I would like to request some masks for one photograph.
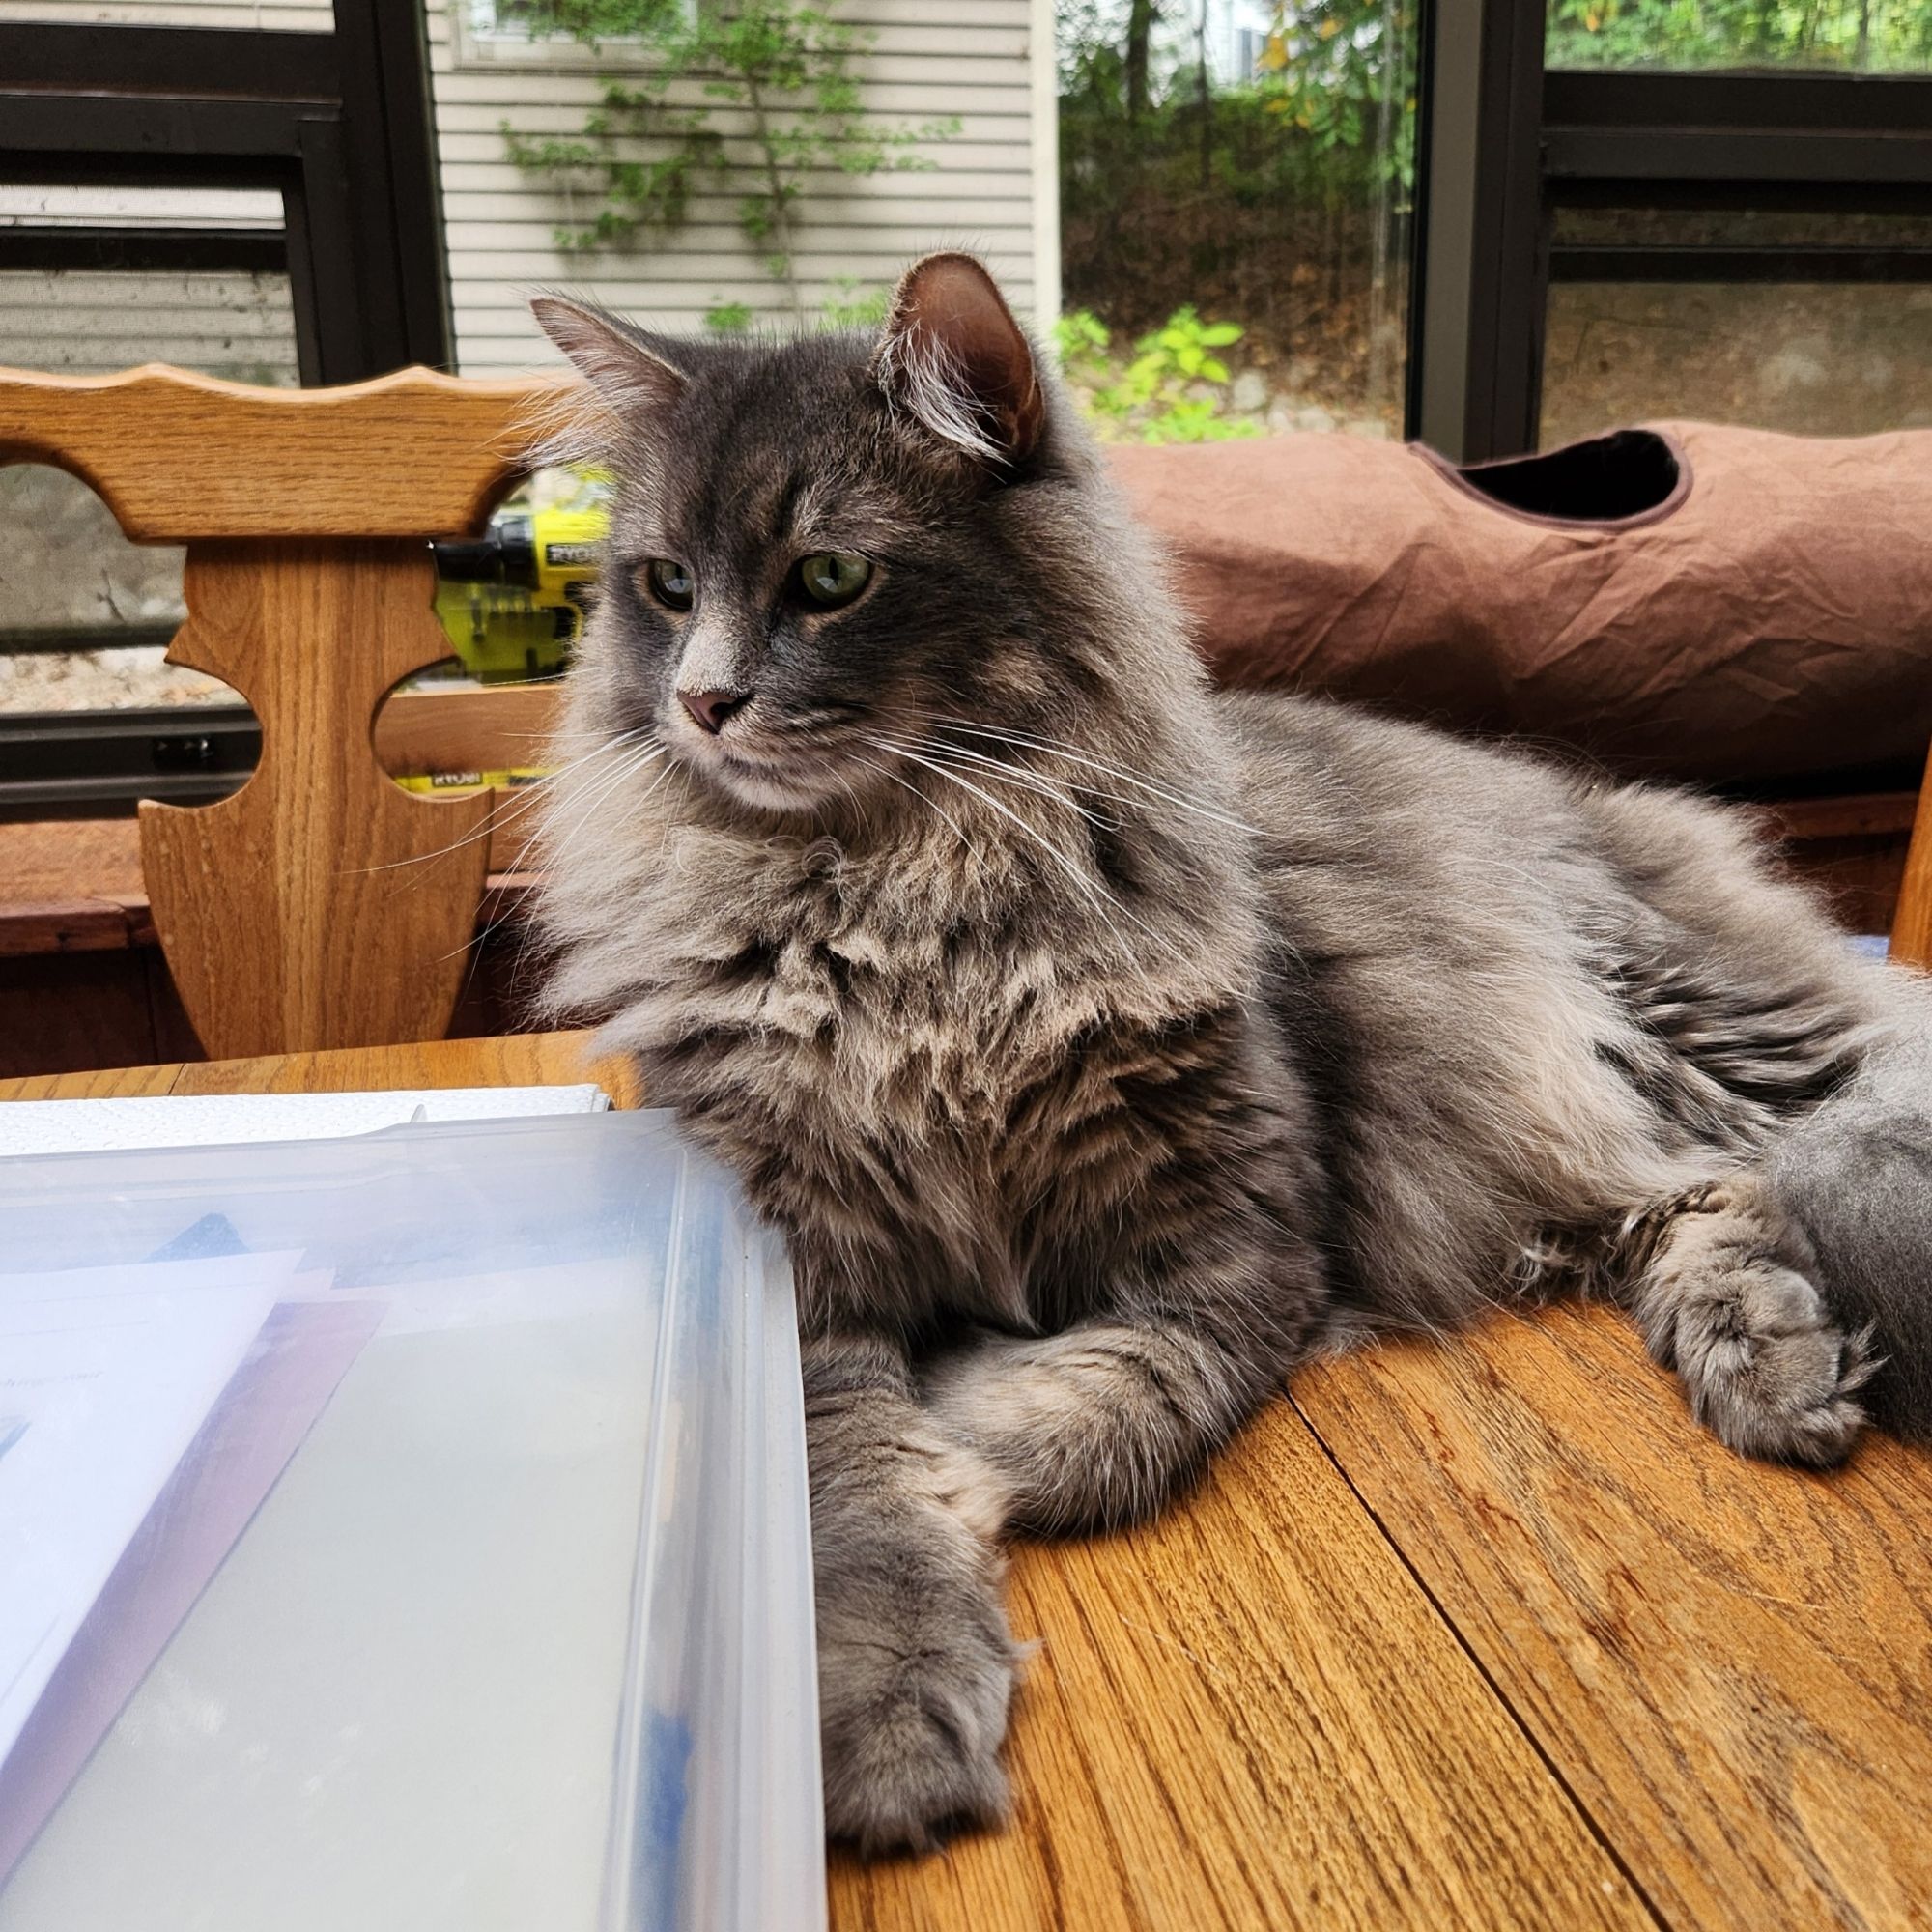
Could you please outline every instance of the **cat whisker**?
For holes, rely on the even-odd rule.
[[[622,783],[650,766],[666,748],[655,744],[642,747],[609,774],[599,774],[586,800],[563,833],[554,839],[546,832],[540,839],[549,857],[554,858],[562,852],[580,828],[590,820],[599,806]],[[480,952],[482,946],[520,909],[520,901],[506,906],[504,911],[462,946],[441,956],[444,960],[467,952]],[[641,796],[648,799],[675,767],[668,764]],[[574,761],[575,765],[587,762],[587,758]]]
[[[969,854],[978,862],[980,854],[955,819],[927,795],[878,761],[869,759],[859,759],[862,764],[896,784],[929,809],[952,829]]]
[[[970,759],[976,765],[1060,804],[1100,829],[1118,833],[1122,829],[1121,822],[1099,815],[1080,804],[1070,793],[1078,791],[1118,804],[1129,803],[1120,797],[1072,781],[1064,786],[1040,773],[943,740],[922,739],[922,750]]]
[[[421,865],[448,856],[517,822],[523,816],[546,802],[544,794],[575,770],[626,745],[626,741],[639,734],[626,732],[528,783],[518,787],[515,803],[507,808],[496,804],[481,826],[464,837],[433,851],[356,869],[362,874]]]
[[[538,829],[531,847],[546,869],[567,855],[580,831],[594,819],[601,808],[616,789],[647,768],[657,753],[627,762],[608,775],[600,775],[582,796],[569,802],[575,808],[567,819],[560,816],[546,820]]]
[[[1027,782],[1039,775],[1025,772],[997,760],[986,760],[999,775],[1021,784],[1023,788],[1048,798],[1074,810],[1091,825],[1118,831],[1121,827],[1086,811],[1046,781],[1038,784]],[[1187,955],[1181,948],[1139,918],[1099,881],[1095,881],[1107,903],[1177,962],[1187,963]],[[939,744],[926,738],[921,741],[922,750],[962,752],[964,748]]]
[[[888,740],[878,740],[879,749],[898,754],[950,781],[980,799],[1049,854],[1082,894],[1097,907],[1100,889],[1064,851],[997,799],[966,779],[957,771],[922,755],[912,748]]]
[[[1252,835],[1256,830],[1251,824],[1216,810],[1068,745],[1010,730],[999,731],[959,719],[940,719],[938,724],[983,738],[1038,751],[1084,766],[1229,828]]]
[[[507,828],[533,810],[547,807],[550,802],[548,792],[555,788],[555,782],[601,753],[591,753],[526,787],[536,795],[526,800],[520,799],[516,805],[495,821],[497,830]],[[665,749],[655,737],[646,735],[639,748],[655,755]],[[627,733],[620,739],[612,741],[610,749],[623,748],[632,735]]]
[[[563,795],[580,808],[560,834],[548,822],[539,824],[530,842],[533,850],[555,850],[565,844],[578,824],[590,815],[612,791],[645,769],[663,753],[661,748],[646,748],[632,753],[609,771],[595,775],[582,792],[573,797]],[[559,810],[564,809],[563,800],[546,801]]]
[[[1171,945],[1120,903],[1103,884],[1083,873],[1065,852],[1002,803],[952,768],[923,757],[915,751],[893,741],[879,740],[879,749],[904,756],[970,792],[1007,819],[1055,859],[1113,937],[1122,957],[1153,997],[1155,992],[1139,964],[1133,949],[1108,911],[1110,905],[1156,944],[1167,948],[1177,957],[1182,956]]]
[[[547,824],[539,832],[535,842],[540,851],[550,854],[564,850],[581,828],[588,822],[602,805],[617,788],[664,755],[665,747],[658,745],[644,748],[634,753],[610,773],[600,774],[592,781],[586,797],[573,802],[580,808],[559,831]]]

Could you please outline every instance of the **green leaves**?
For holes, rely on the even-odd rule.
[[[1183,305],[1159,328],[1140,338],[1125,368],[1117,367],[1110,355],[1112,332],[1088,309],[1065,313],[1055,325],[1054,337],[1067,380],[1103,440],[1167,443],[1228,440],[1261,434],[1258,424],[1222,417],[1223,397],[1212,392],[1232,381],[1227,365],[1208,351],[1236,343],[1246,332],[1239,325],[1202,322],[1193,305]]]
[[[1080,309],[1063,313],[1053,325],[1053,335],[1057,351],[1064,365],[1073,366],[1085,361],[1096,360],[1111,344],[1111,333],[1091,310]]]
[[[833,329],[873,329],[883,324],[890,305],[892,291],[882,286],[863,291],[856,276],[834,277],[835,294],[827,298],[822,313],[822,327]]]
[[[1932,62],[1932,11],[1923,0],[1550,0],[1547,62],[1551,67],[1634,67],[1686,71],[1719,68],[1754,67],[1923,72]]]
[[[806,172],[830,169],[855,176],[934,165],[913,149],[958,132],[958,117],[908,127],[865,116],[858,71],[872,38],[798,0],[736,0],[726,7],[682,0],[521,0],[517,12],[534,36],[565,36],[601,52],[613,41],[643,43],[652,72],[640,83],[603,76],[600,107],[585,118],[582,139],[530,141],[502,125],[506,154],[518,168],[572,200],[594,195],[602,204],[590,217],[555,230],[559,249],[636,248],[647,230],[681,224],[697,178],[752,164],[760,185],[738,201],[739,225],[770,276],[787,286],[795,314],[804,317],[793,276],[795,205]],[[710,104],[750,118],[750,131],[724,136]]]

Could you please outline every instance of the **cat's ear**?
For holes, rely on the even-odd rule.
[[[1031,346],[986,269],[970,254],[948,252],[925,256],[905,273],[895,294],[871,367],[887,397],[943,440],[982,459],[1009,464],[1022,462],[1037,446],[1045,422],[1045,397]]]
[[[689,380],[668,355],[618,318],[598,307],[554,295],[541,295],[530,300],[531,313],[546,334],[586,379],[590,387],[545,398],[526,426],[528,458],[547,463],[598,459],[621,437],[637,430],[677,400]]]
[[[668,405],[680,394],[688,379],[671,360],[615,316],[600,308],[557,296],[542,295],[530,300],[532,315],[551,340],[613,406],[621,409]]]

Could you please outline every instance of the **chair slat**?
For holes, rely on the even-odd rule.
[[[1890,956],[1899,962],[1922,968],[1932,967],[1932,760],[1928,764],[1918,796],[1917,811],[1890,934]]]
[[[168,657],[227,679],[252,702],[262,723],[258,769],[241,791],[212,806],[185,809],[145,802],[141,808],[142,863],[156,925],[185,1006],[206,1050],[216,1058],[436,1038],[445,1033],[461,988],[488,863],[489,796],[438,801],[406,794],[381,770],[371,742],[374,713],[396,679],[451,654],[432,610],[433,559],[419,542],[191,545],[185,585],[189,615]]]
[[[519,424],[560,385],[536,379],[479,381],[412,368],[353,386],[312,390],[256,388],[155,364],[118,376],[61,377],[0,369],[0,462],[45,461],[70,470],[98,491],[130,540],[177,543],[200,538],[435,537],[474,529],[519,464]]]

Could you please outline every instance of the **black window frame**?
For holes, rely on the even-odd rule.
[[[446,246],[434,141],[423,0],[334,0],[334,30],[330,33],[108,24],[0,23],[0,180],[11,184],[269,188],[282,195],[282,231],[61,225],[0,228],[0,266],[38,268],[210,269],[288,273],[302,385],[352,384],[412,364],[453,367]],[[0,715],[0,819],[128,813],[139,796],[200,802],[231,791],[253,761],[260,732],[245,706]],[[98,634],[71,641],[76,650],[111,641]],[[111,642],[151,641],[133,632]]]
[[[1754,243],[1602,248],[1557,242],[1552,232],[1558,208],[1724,209],[1932,215],[1932,74],[1852,74],[1779,68],[1707,71],[1546,70],[1544,0],[1436,0],[1431,31],[1436,68],[1459,66],[1469,81],[1466,100],[1435,103],[1426,270],[1434,284],[1415,351],[1414,430],[1462,462],[1520,454],[1538,447],[1548,292],[1552,282],[1609,279],[1740,282],[1789,278],[1932,282],[1932,253],[1918,244],[1795,248]]]
[[[99,24],[0,23],[0,180],[12,184],[259,187],[281,192],[285,215],[279,260],[271,260],[263,236],[218,240],[214,231],[12,230],[3,258],[14,264],[62,266],[89,246],[118,266],[167,268],[197,258],[213,266],[284,267],[289,274],[303,385],[348,384],[414,363],[448,369],[452,347],[446,253],[431,124],[425,21],[421,0],[335,0],[333,33]]]

